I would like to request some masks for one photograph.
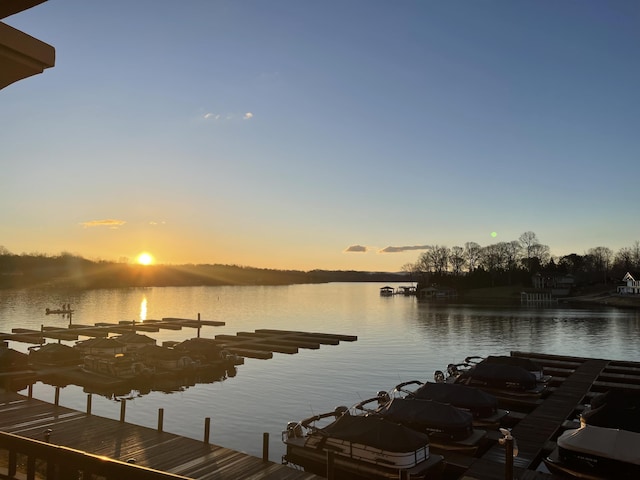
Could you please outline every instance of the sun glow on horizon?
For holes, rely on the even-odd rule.
[[[153,256],[149,253],[147,252],[143,252],[138,255],[137,260],[136,260],[138,264],[143,265],[150,265],[154,263],[154,260]]]

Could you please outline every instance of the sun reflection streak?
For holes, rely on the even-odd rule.
[[[140,306],[140,320],[142,321],[146,320],[147,316],[147,300],[146,296],[143,295]]]

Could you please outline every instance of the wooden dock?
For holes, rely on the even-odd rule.
[[[118,461],[117,466],[124,469],[130,464],[129,471],[113,478],[184,478],[208,480],[276,479],[291,480],[313,480],[321,477],[277,463],[219,446],[157,430],[88,414],[9,392],[0,391],[0,431],[51,444],[51,448],[62,446]],[[165,472],[172,475],[150,477],[148,473],[139,467]],[[38,442],[36,446],[47,447]],[[2,474],[2,478],[12,478]],[[17,444],[17,438],[11,442]]]
[[[543,366],[545,374],[553,375],[551,393],[529,412],[513,416],[518,419],[511,432],[518,445],[518,454],[513,460],[513,477],[522,480],[540,480],[565,478],[551,474],[544,468],[542,460],[554,450],[557,437],[566,429],[577,428],[577,416],[593,395],[612,389],[635,391],[640,390],[640,363],[540,354],[524,352],[511,352],[511,355],[531,359]],[[464,465],[464,472],[459,478],[466,480],[505,480],[505,448],[497,443],[479,458],[451,458],[450,462]]]

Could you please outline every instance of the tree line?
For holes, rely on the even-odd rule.
[[[640,271],[640,241],[636,241],[632,246],[622,248],[616,252],[607,247],[601,246],[592,248],[582,255],[574,253],[562,256],[552,256],[549,246],[541,243],[534,232],[526,231],[516,240],[483,246],[473,242],[467,242],[462,246],[451,247],[436,245],[430,247],[420,255],[415,263],[403,266],[402,270],[411,275],[418,283],[427,285],[436,283],[461,288],[477,288],[485,286],[522,285],[530,285],[532,276],[538,273],[545,274],[572,274],[580,284],[618,283],[627,271]]]
[[[124,262],[93,261],[68,253],[52,256],[38,253],[14,255],[4,247],[0,245],[0,288],[39,288],[46,287],[80,289],[159,286],[286,285],[309,283],[344,282],[363,282],[367,281],[388,282],[405,281],[406,274],[379,272],[333,271],[318,270],[308,271],[266,269],[235,265],[210,264],[164,265],[135,265]]]

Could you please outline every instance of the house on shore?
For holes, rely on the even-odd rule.
[[[631,294],[632,295],[640,295],[640,274],[632,274],[631,272],[627,272],[621,280],[626,283],[617,287],[617,293],[625,295]],[[638,280],[635,279],[638,278]]]

